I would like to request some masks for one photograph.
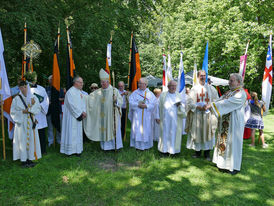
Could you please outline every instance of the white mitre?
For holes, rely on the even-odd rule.
[[[99,73],[99,76],[100,80],[109,80],[109,74],[103,69],[101,69]]]

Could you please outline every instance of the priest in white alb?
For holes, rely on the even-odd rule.
[[[217,132],[217,142],[216,146],[214,150],[213,161],[222,172],[229,171],[233,176],[240,171],[242,158],[242,153],[243,137],[245,122],[244,118],[245,110],[245,104],[247,96],[242,86],[242,77],[237,73],[230,74],[229,85],[230,90],[226,93],[219,99],[212,102],[206,106],[206,109],[212,108],[216,116],[220,118],[219,125]]]
[[[186,115],[185,108],[183,103],[184,101],[182,95],[176,91],[177,85],[176,81],[171,80],[168,84],[168,91],[161,94],[159,104],[159,113],[157,114],[158,118],[157,120],[160,124],[160,133],[158,145],[158,150],[162,153],[166,153],[173,154],[180,153],[181,149],[183,119]]]
[[[32,94],[38,98],[40,104],[41,110],[41,112],[36,115],[35,116],[35,117],[37,120],[38,121],[37,126],[41,148],[42,155],[46,153],[46,144],[47,146],[46,139],[46,129],[48,126],[47,122],[47,118],[46,116],[48,112],[49,104],[49,99],[46,91],[45,88],[37,84],[37,76],[36,72],[32,72],[31,77],[32,75],[32,79],[26,79],[31,82],[30,85],[30,90]]]
[[[82,120],[86,118],[86,108],[84,96],[81,91],[83,86],[83,79],[77,75],[73,80],[73,85],[67,92],[65,96],[63,116],[62,125],[61,137],[61,141],[60,152],[69,155],[75,154],[78,156],[80,156],[83,150],[83,133]]]
[[[201,156],[201,152],[204,151],[204,156],[206,160],[211,161],[210,154],[210,150],[212,150],[215,143],[215,135],[217,124],[217,119],[214,114],[212,114],[210,110],[205,110],[204,107],[207,104],[217,99],[218,95],[217,90],[211,85],[206,83],[206,73],[203,69],[198,72],[198,77],[199,81],[197,85],[193,86],[189,94],[189,98],[187,98],[187,114],[186,127],[185,131],[188,133],[187,144],[187,148],[195,151],[195,154],[191,157],[195,158],[199,158]]]
[[[110,85],[109,80],[109,74],[105,70],[101,69],[99,75],[101,82],[102,88],[96,90],[86,97],[87,111],[87,117],[84,122],[84,130],[86,135],[90,140],[95,141],[100,141],[101,149],[104,150],[114,150],[122,148],[123,146],[121,134],[121,108],[123,103],[123,99],[118,90]]]
[[[156,103],[156,98],[154,94],[147,88],[148,82],[146,78],[141,78],[138,83],[139,88],[132,93],[129,97],[129,105],[130,107],[129,118],[131,121],[131,123],[130,146],[140,150],[144,150],[153,147],[153,142],[152,121],[155,119],[152,119],[152,113],[154,112],[154,108]]]
[[[13,160],[20,159],[23,167],[32,167],[36,164],[31,161],[36,160],[42,157],[41,152],[40,145],[39,136],[36,124],[37,122],[35,118],[36,114],[40,113],[41,109],[38,98],[31,94],[29,87],[25,81],[20,81],[18,86],[20,91],[18,95],[12,101],[10,114],[15,124],[13,143]]]

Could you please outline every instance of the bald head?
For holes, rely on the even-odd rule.
[[[144,90],[146,89],[148,84],[148,80],[145,78],[140,78],[139,82],[138,83],[139,89]]]
[[[83,84],[83,80],[80,76],[76,76],[73,80],[73,86],[78,89],[82,90],[83,86],[84,82]]]
[[[118,84],[118,88],[120,91],[124,91],[124,82],[123,81],[119,81]]]

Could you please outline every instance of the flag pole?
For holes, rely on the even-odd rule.
[[[129,62],[128,78],[128,91],[130,90],[129,85],[130,74],[131,62],[132,48],[133,32],[132,30],[131,34],[130,47]],[[126,133],[127,123],[128,117],[127,119],[128,115],[128,110],[129,106],[127,106],[125,120],[125,126],[124,137],[123,137],[125,142],[126,139]],[[127,97],[126,100],[126,105],[130,104],[129,103]]]
[[[71,55],[70,52],[70,43],[69,30],[68,25],[66,28],[67,37],[67,41],[68,45],[69,57]]]
[[[27,41],[27,25],[25,21],[24,30],[24,45],[26,45]],[[23,61],[24,67],[24,71],[23,72],[25,76],[26,72],[26,51],[24,51],[24,57]]]
[[[60,20],[59,22],[58,31],[57,38],[58,50],[58,54],[59,52],[59,48],[60,34]],[[54,139],[53,143],[54,149],[56,145],[56,136],[57,134],[56,129],[57,128],[53,127],[54,133],[54,137],[53,135]]]
[[[117,151],[117,147],[116,134],[117,134],[116,129],[116,115],[115,111],[116,107],[114,99],[115,97],[115,80],[114,71],[112,71],[113,83],[113,107],[114,123],[114,128],[113,126],[114,132],[113,130],[114,136],[114,140],[115,152]]]
[[[3,108],[3,95],[2,93],[0,98],[1,102],[1,119],[2,131],[2,135],[3,141],[2,139],[3,143],[3,159],[6,160],[6,156],[5,145],[5,132],[4,123]],[[2,78],[0,78],[0,90],[2,90]],[[0,73],[1,71],[1,64],[0,66]]]
[[[250,40],[251,39],[249,39],[246,46],[245,55],[247,55],[247,51],[249,46]]]
[[[1,119],[2,131],[3,145],[3,158],[5,161],[6,157],[5,144],[5,132],[4,123],[3,108],[3,96],[1,93]],[[1,80],[1,85],[2,83],[2,78]]]
[[[60,35],[60,22],[59,20],[58,33],[57,38],[58,48],[58,52],[59,54],[59,49]]]
[[[132,47],[133,34],[133,30],[131,33],[130,47],[129,62],[128,78],[128,89],[130,89],[129,86],[130,73],[131,63]]]

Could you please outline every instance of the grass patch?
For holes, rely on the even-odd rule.
[[[0,205],[98,205],[102,206],[107,205],[202,205],[274,205],[274,193],[273,183],[274,169],[273,165],[274,149],[273,139],[274,133],[273,123],[274,119],[274,109],[269,116],[264,117],[265,129],[265,139],[269,145],[269,149],[262,149],[258,143],[254,149],[247,146],[252,140],[244,140],[242,168],[240,173],[234,176],[228,174],[220,173],[214,165],[202,159],[194,159],[190,157],[194,152],[186,149],[186,136],[183,136],[182,152],[175,157],[163,156],[158,153],[156,142],[153,148],[147,151],[138,151],[129,147],[129,139],[124,144],[124,148],[117,153],[101,151],[99,143],[95,142],[88,142],[84,144],[84,151],[81,157],[67,157],[59,152],[59,147],[47,149],[48,153],[39,162],[34,168],[20,168],[20,161],[12,162],[12,143],[7,139],[7,161],[0,160]],[[257,132],[256,141],[258,136]]]

